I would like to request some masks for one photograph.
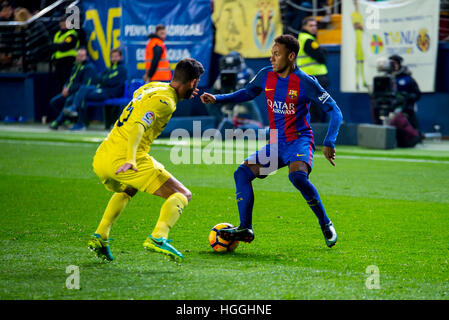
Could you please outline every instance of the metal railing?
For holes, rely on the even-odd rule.
[[[318,6],[318,0],[312,0],[312,6],[311,8],[298,5],[294,3],[290,0],[286,0],[286,4],[297,10],[300,10],[306,12],[311,13],[311,15],[315,17],[320,14],[318,13],[333,14],[340,13],[339,7],[340,9],[341,0],[340,1],[334,0],[331,6],[327,5],[320,8]]]
[[[39,12],[26,21],[22,22],[23,21],[16,21],[0,22],[0,27],[3,26],[11,26],[9,27],[18,26],[26,26],[32,23],[41,17],[42,17],[65,2],[70,1],[68,0],[59,0],[44,9],[43,9]]]
[[[300,5],[298,0],[296,3],[291,0],[280,0],[280,5],[282,14],[282,18],[284,26],[284,31],[288,33],[292,34],[296,36],[300,33],[302,19],[308,16],[323,16],[325,17],[319,21],[322,23],[330,23],[330,16],[334,14],[339,14],[341,11],[341,7],[342,1],[340,0],[327,1],[326,5],[319,7],[319,0],[313,0],[309,1],[310,6]]]
[[[59,28],[59,18],[55,17],[55,13],[59,15],[64,14],[68,3],[74,0],[59,0],[41,10],[26,21],[18,21],[0,22],[0,72],[23,72],[36,71],[39,66],[46,65],[50,70],[51,66],[50,61],[52,50],[52,40],[53,36]]]

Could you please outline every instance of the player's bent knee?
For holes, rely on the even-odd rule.
[[[254,171],[254,168],[251,168],[250,165],[242,164],[235,170],[234,174],[234,178],[236,182],[242,180],[242,179],[250,181],[251,181],[258,176],[257,175]]]
[[[189,203],[192,197],[192,195],[191,191],[185,188],[185,189],[182,193],[187,199],[187,200]]]
[[[177,182],[174,188],[174,191],[178,193],[180,193],[186,197],[189,203],[192,197],[192,192],[181,183],[179,182]]]
[[[296,161],[289,164],[289,173],[294,173],[292,172],[300,171],[304,172],[308,175],[311,171],[311,169],[310,165],[303,161]]]

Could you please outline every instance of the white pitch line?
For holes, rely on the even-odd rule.
[[[340,156],[336,155],[336,158],[349,159],[357,159],[372,160],[383,161],[402,162],[423,163],[447,164],[449,164],[449,161],[439,160],[421,159],[401,158],[379,157],[372,157],[358,156],[342,155]],[[324,159],[324,155],[318,154],[320,155],[316,155],[313,157],[323,157]]]
[[[35,145],[39,145],[58,146],[72,147],[74,146],[91,147],[95,147],[97,146],[93,143],[81,142],[69,142],[47,141],[27,140],[5,139],[0,139],[0,143],[13,144]]]
[[[401,158],[379,157],[351,156],[352,155],[336,155],[336,159],[349,159],[358,160],[381,161],[399,162],[418,163],[443,164],[448,164],[449,166],[449,161],[439,160],[421,159]],[[95,143],[79,142],[66,142],[48,141],[26,140],[4,139],[0,139],[0,143],[16,144],[37,145],[62,146],[66,147],[75,146],[92,147],[96,147]],[[241,155],[242,154],[247,154],[249,153],[241,150],[225,150],[221,150],[221,154],[228,154],[233,153]],[[175,146],[172,147],[165,146],[159,145],[152,145],[151,147],[152,149],[163,150],[171,151]],[[204,150],[204,148],[193,147],[188,149],[196,152],[200,152]],[[319,158],[324,158],[324,155],[319,154],[315,154],[314,157]],[[176,146],[178,149],[183,148],[188,148],[188,146],[180,147],[182,146]]]
[[[444,164],[449,164],[449,161],[441,160],[419,159],[401,158],[379,157],[352,156],[348,155],[339,155],[341,156],[336,155],[336,159],[353,159],[362,160],[383,161],[400,162],[421,163]],[[248,153],[241,150],[237,150],[233,151],[224,149],[226,150],[220,152],[223,154],[227,153],[244,154]],[[164,150],[170,150],[174,147],[155,146],[151,147]],[[198,148],[193,148],[193,152],[200,152],[204,149]],[[315,154],[314,157],[319,158],[324,158],[324,155],[319,154]]]

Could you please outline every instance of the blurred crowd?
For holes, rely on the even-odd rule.
[[[18,16],[16,13],[22,9],[26,9],[27,14],[33,15],[37,13],[42,9],[48,6],[57,0],[36,0],[32,1],[28,0],[5,0],[1,2],[0,21],[24,21],[23,19],[24,15],[22,14]]]

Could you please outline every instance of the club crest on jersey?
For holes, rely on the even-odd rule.
[[[290,89],[288,93],[289,98],[293,100],[297,98],[298,94],[298,92],[299,91],[295,90]]]
[[[153,112],[152,111],[148,111],[143,117],[142,120],[146,125],[150,126],[152,122],[153,122],[155,117]]]

